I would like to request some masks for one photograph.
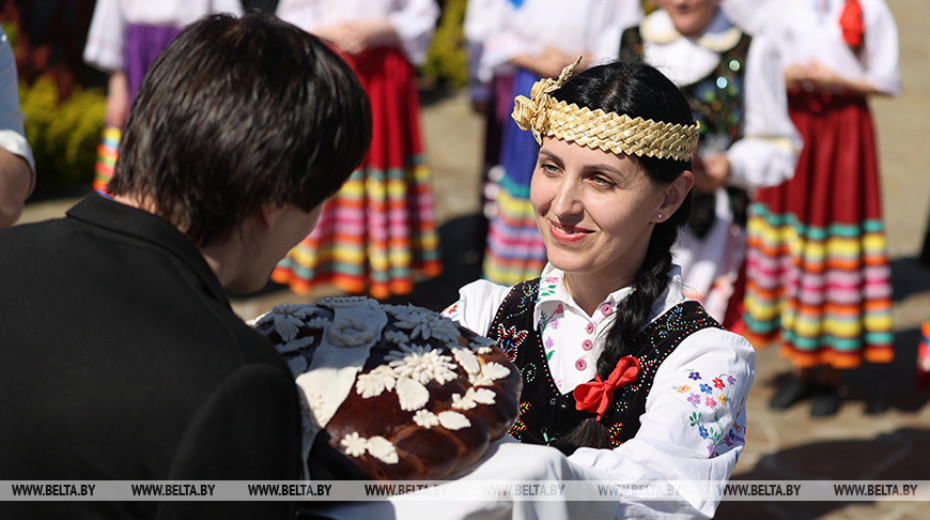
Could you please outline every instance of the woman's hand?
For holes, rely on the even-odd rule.
[[[699,192],[706,193],[712,193],[717,189],[725,185],[730,175],[731,169],[730,161],[725,154],[717,154],[706,157],[700,157],[695,155],[692,161],[692,168],[694,175],[694,189]]]
[[[357,55],[370,48],[385,45],[394,45],[400,42],[398,36],[391,24],[386,20],[355,20],[320,28],[314,31],[317,36],[329,42],[344,52],[351,55]]]

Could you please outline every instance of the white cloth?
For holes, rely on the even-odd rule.
[[[845,78],[858,81],[865,81],[881,92],[891,95],[897,95],[901,93],[897,26],[887,5],[883,0],[860,0],[865,24],[864,51],[860,57],[843,41],[839,18],[845,4],[844,0],[786,0],[780,3],[767,34],[771,37],[781,53],[784,67],[796,64],[805,65],[815,60]]]
[[[414,64],[421,64],[425,60],[439,14],[439,7],[434,0],[280,0],[275,13],[282,19],[312,33],[315,28],[356,20],[388,19],[398,36],[407,59]]]
[[[492,36],[485,40],[484,50],[479,70],[479,80],[489,81],[495,69],[506,64],[510,59],[520,54],[537,55],[550,45],[572,56],[590,53],[594,58],[595,63],[616,58],[621,34],[624,28],[637,24],[643,18],[639,0],[579,0],[571,2],[560,0],[525,0],[518,9],[507,1],[506,14],[502,17],[503,27]]]
[[[762,33],[765,29],[767,22],[773,14],[768,11],[774,8],[778,8],[783,3],[773,0],[722,0],[721,6],[727,17],[743,30],[749,34],[755,35]]]
[[[131,24],[183,27],[209,14],[226,13],[238,16],[241,12],[240,0],[97,0],[94,11],[83,56],[86,63],[105,71],[118,71],[124,69],[124,39],[126,27]]]
[[[14,56],[7,37],[0,27],[0,147],[15,155],[19,156],[26,160],[29,165],[33,175],[32,187],[35,187],[35,167],[33,155],[24,133],[24,115],[20,108],[17,74]]]
[[[404,500],[401,496],[382,502],[356,502],[333,505],[318,502],[306,505],[306,511],[337,520],[349,520],[373,518],[394,518],[398,520],[464,520],[534,519],[538,520],[601,519],[610,518],[618,509],[618,500],[573,501],[556,500],[522,500],[509,495],[497,496],[488,495],[484,500],[454,500],[454,485],[474,483],[480,485],[485,483],[549,481],[561,482],[579,480],[602,482],[611,480],[608,476],[596,470],[572,463],[557,449],[546,446],[522,444],[508,436],[491,445],[482,462],[467,474],[436,491],[448,497],[441,502]]]
[[[725,152],[731,167],[729,185],[749,190],[776,185],[792,177],[802,142],[788,115],[784,78],[778,53],[772,42],[763,35],[756,35],[752,40],[745,63],[744,106],[741,133],[743,137],[725,148],[712,139],[704,139],[699,152],[706,156]],[[682,265],[686,295],[699,300],[716,320],[723,320],[745,251],[745,230],[736,224],[724,189],[717,191],[716,219],[707,235],[700,239],[683,228],[673,251],[675,262]],[[721,53],[728,51],[738,43],[741,33],[720,9],[699,38],[684,37],[676,30],[667,12],[659,9],[647,17],[640,26],[644,41],[644,60],[664,73],[679,87],[691,85],[705,78],[718,66]]]
[[[616,480],[662,482],[682,481],[725,482],[732,472],[744,443],[746,419],[745,402],[754,377],[755,352],[747,340],[722,329],[709,328],[690,334],[658,368],[641,420],[641,427],[635,437],[613,450],[581,448],[568,458],[570,462],[592,469]],[[630,288],[623,288],[610,294],[593,316],[588,316],[574,301],[564,288],[563,273],[548,264],[543,273],[541,295],[535,307],[535,316],[544,342],[551,338],[558,353],[549,359],[550,373],[561,382],[560,390],[566,393],[594,376],[597,357],[604,348],[604,334],[615,318],[614,308],[630,293]],[[511,289],[481,280],[460,289],[460,299],[445,311],[446,315],[478,333],[486,333],[500,304]],[[678,500],[666,502],[640,501],[630,496],[622,497],[616,513],[618,518],[643,517],[712,517],[720,498],[700,493],[684,493]],[[651,312],[650,322],[685,299],[681,291],[680,271],[677,266],[671,269],[669,288],[657,300]],[[594,336],[594,346],[586,352],[581,343]],[[561,304],[563,313],[557,324],[551,317]],[[582,370],[576,363],[578,359],[588,360]],[[511,464],[518,467],[524,461],[515,458]],[[594,323],[595,333],[591,334],[587,323]],[[499,478],[508,477],[503,469]]]

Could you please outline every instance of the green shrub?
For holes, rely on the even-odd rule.
[[[35,156],[38,191],[57,191],[88,183],[92,180],[96,158],[96,149],[101,137],[104,122],[105,96],[99,89],[85,90],[77,89],[63,102],[59,104],[57,89],[51,79],[42,77],[31,86],[20,85],[20,104],[25,117],[25,133]]]
[[[440,86],[452,88],[460,88],[467,85],[468,79],[467,51],[464,44],[464,35],[463,26],[467,0],[447,0],[444,4],[441,16],[425,61],[419,70],[423,77],[432,80]]]

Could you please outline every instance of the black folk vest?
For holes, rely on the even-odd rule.
[[[699,152],[712,141],[711,151],[723,152],[734,142],[742,137],[744,111],[746,63],[752,38],[743,33],[735,46],[720,54],[718,65],[703,78],[691,84],[680,87],[691,108],[695,120],[699,122],[701,141],[698,148]],[[703,238],[709,232],[715,220],[716,196],[712,193],[699,193],[692,190],[692,207],[689,227],[696,237]],[[639,26],[626,29],[622,34],[619,57],[623,61],[643,62],[644,58],[644,40]],[[748,193],[741,188],[728,187],[726,189],[735,222],[742,226],[746,226],[749,201]]]
[[[562,394],[554,384],[545,355],[540,332],[536,330],[533,320],[533,311],[538,296],[539,278],[515,285],[498,309],[487,336],[496,340],[521,371],[524,387],[520,397],[519,416],[509,433],[523,443],[550,445],[570,455],[578,446],[565,441],[564,437],[577,427],[583,420],[597,415],[586,411],[579,411],[572,393]],[[601,422],[609,430],[611,447],[616,447],[634,436],[640,427],[639,417],[645,412],[645,404],[658,368],[687,336],[706,327],[720,327],[696,301],[686,301],[674,307],[653,322],[636,337],[629,353],[641,361],[637,380],[615,390],[612,401]]]

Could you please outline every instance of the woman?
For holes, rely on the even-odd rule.
[[[242,14],[239,0],[189,0],[181,1],[97,0],[84,51],[85,62],[109,74],[104,131],[100,142],[93,186],[96,191],[105,194],[107,184],[112,176],[123,125],[144,75],[160,52],[178,35],[183,27],[205,16],[218,13]]]
[[[297,293],[307,293],[320,283],[331,283],[346,292],[382,298],[412,292],[414,281],[439,274],[441,267],[430,183],[430,172],[426,165],[420,127],[420,110],[414,65],[424,62],[439,11],[435,0],[280,0],[276,12],[279,17],[321,38],[338,50],[353,67],[372,102],[374,129],[372,144],[366,159],[334,198],[327,203],[319,224],[275,269],[271,280],[288,285]]]
[[[811,416],[831,416],[841,407],[841,372],[859,367],[863,360],[881,364],[893,361],[891,282],[882,212],[876,138],[867,99],[874,95],[897,95],[901,89],[896,25],[883,0],[827,0],[815,2],[797,0],[783,4],[769,29],[783,59],[783,71],[788,89],[789,114],[805,142],[794,177],[785,184],[760,191],[749,213],[745,328],[759,345],[778,337],[794,368],[792,379],[772,397],[771,407],[785,409],[806,398],[812,398]]]
[[[776,50],[770,41],[762,35],[750,37],[733,25],[721,9],[717,0],[659,0],[659,9],[647,16],[640,25],[624,31],[619,51],[622,61],[642,60],[657,67],[681,89],[700,124],[701,138],[693,168],[695,176],[694,199],[689,225],[683,229],[673,253],[675,262],[681,266],[687,296],[700,302],[711,315],[731,330],[739,329],[744,285],[742,275],[746,245],[746,212],[749,199],[754,190],[779,184],[792,176],[801,142],[788,116],[786,93]]]
[[[572,3],[559,0],[513,0],[505,3],[504,14],[499,21],[500,26],[485,40],[478,74],[488,78],[506,72],[512,75],[510,98],[518,94],[525,94],[540,77],[554,77],[578,55],[585,55],[583,66],[614,58],[622,29],[638,22],[643,14],[638,0],[580,0]],[[535,275],[545,266],[546,250],[536,228],[528,195],[531,176],[538,152],[538,144],[512,123],[505,121],[501,130],[499,158],[500,167],[489,173],[490,179],[498,185],[487,189],[495,196],[487,212],[491,213],[482,276],[497,283],[513,284]]]
[[[615,63],[591,68],[563,83],[571,68],[555,80],[544,80],[533,86],[532,99],[518,98],[514,118],[522,128],[531,130],[541,145],[530,188],[533,210],[548,253],[548,262],[539,278],[508,287],[481,280],[460,289],[460,300],[445,311],[450,318],[499,341],[524,374],[520,416],[510,433],[523,442],[551,445],[563,451],[571,462],[623,481],[727,481],[743,446],[745,431],[745,402],[754,374],[754,351],[745,339],[721,329],[699,304],[682,296],[680,270],[672,262],[671,249],[680,226],[687,221],[693,174],[688,168],[699,134],[686,101],[674,85],[651,66],[637,63]],[[718,500],[711,495],[683,492],[674,505],[622,499],[618,516],[648,515],[653,507],[684,516],[712,516]]]

